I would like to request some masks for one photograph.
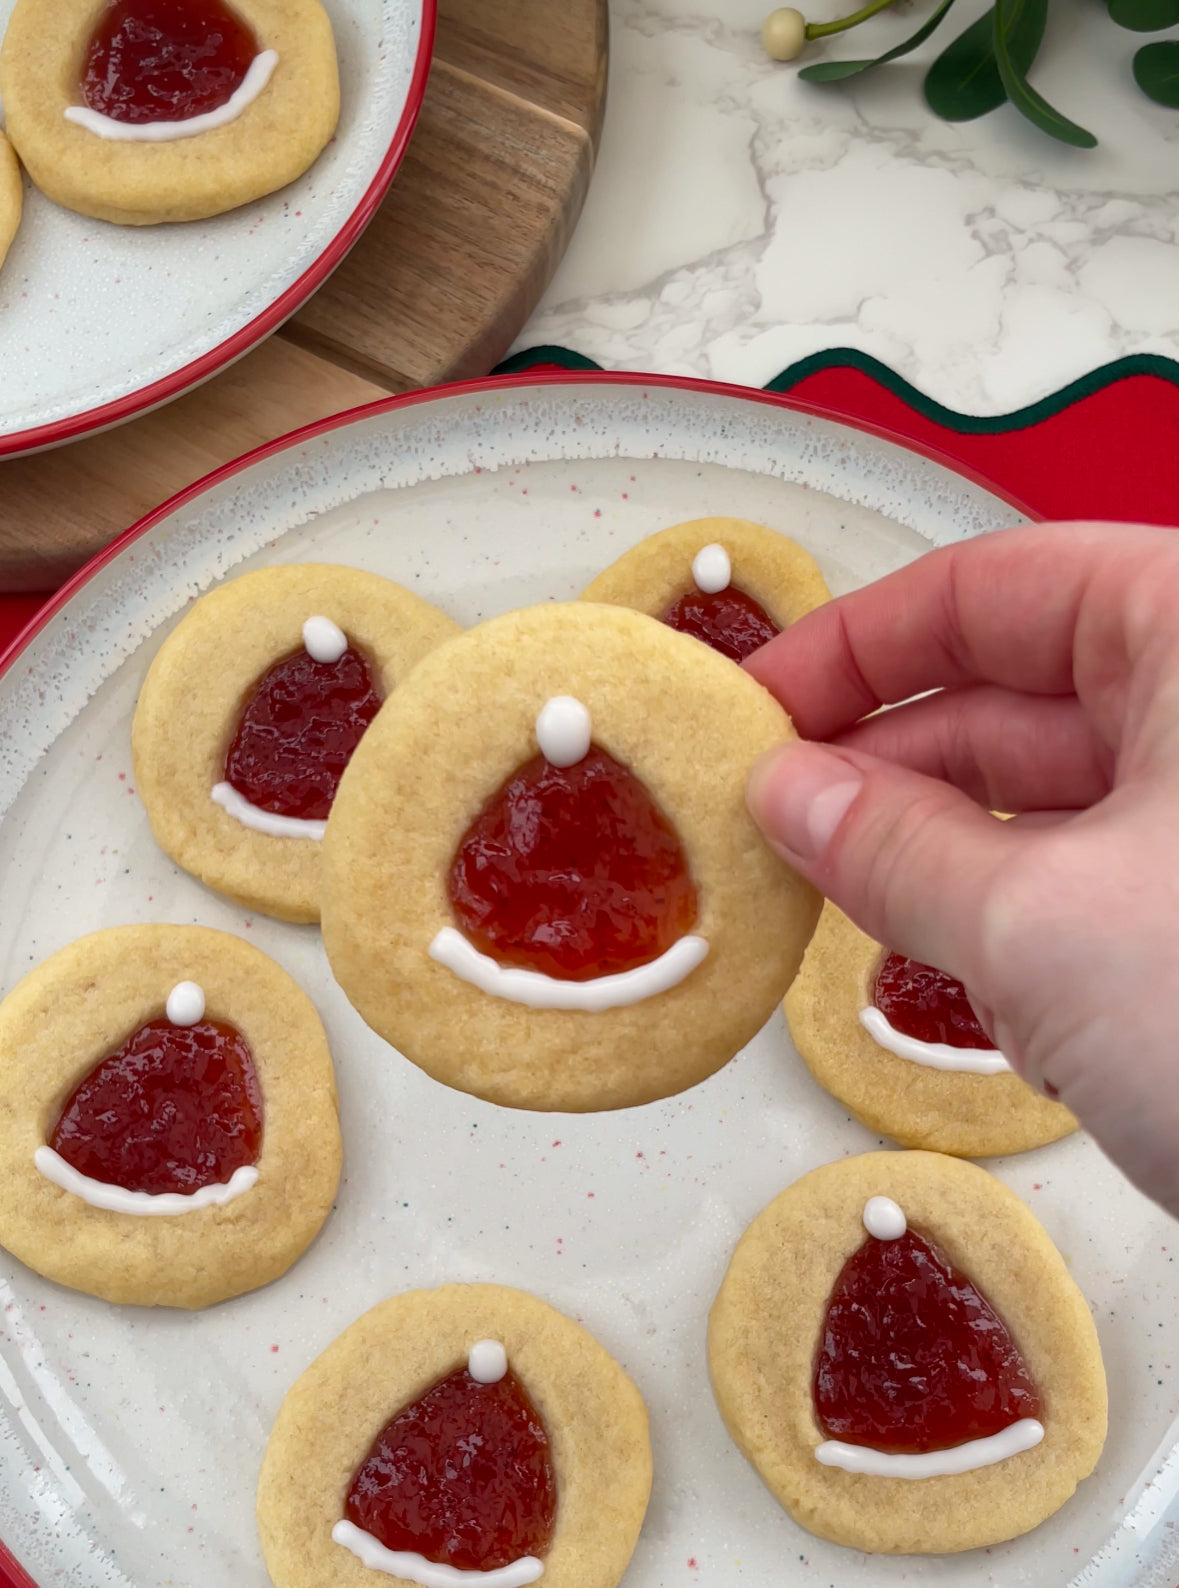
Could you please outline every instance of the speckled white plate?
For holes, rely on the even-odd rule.
[[[395,401],[266,450],[164,508],[83,581],[0,677],[0,990],[78,934],[126,921],[200,922],[245,935],[281,962],[315,997],[333,1040],[347,1159],[338,1205],[319,1242],[285,1278],[263,1291],[194,1316],[116,1308],[57,1288],[0,1254],[0,1532],[42,1588],[266,1588],[253,1522],[253,1485],[280,1398],[312,1358],[364,1309],[401,1288],[488,1279],[528,1288],[581,1320],[635,1376],[651,1409],[656,1486],[626,1588],[1027,1584],[1055,1588],[1074,1583],[1173,1588],[1179,1309],[1179,1232],[1081,1137],[993,1166],[1033,1206],[1067,1259],[1098,1320],[1111,1384],[1111,1434],[1098,1472],[1056,1518],[1014,1544],[947,1560],[870,1558],[813,1540],[782,1513],[726,1436],[708,1388],[705,1317],[735,1241],[757,1210],[806,1169],[880,1144],[812,1081],[792,1050],[780,1015],[722,1072],[680,1098],[597,1117],[504,1111],[440,1087],[369,1033],[332,981],[316,931],[249,916],[182,874],[156,850],[130,775],[129,724],[146,666],[188,602],[229,572],[310,557],[353,564],[403,581],[466,624],[522,604],[571,596],[624,548],[658,527],[704,513],[745,515],[783,528],[814,551],[837,592],[894,568],[925,548],[1001,526],[1016,516],[996,495],[899,446],[759,398],[623,378],[563,379],[495,383]]]
[[[312,168],[294,183],[270,197],[208,221],[150,227],[122,227],[79,216],[50,202],[25,178],[25,207],[20,230],[0,273],[0,457],[31,451],[124,421],[177,396],[240,356],[289,317],[348,253],[384,196],[406,147],[424,94],[433,42],[436,0],[323,0],[332,20],[339,55],[342,101],[338,133]],[[6,26],[16,0],[0,0],[0,34]]]

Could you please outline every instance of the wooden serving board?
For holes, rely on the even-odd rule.
[[[347,260],[282,331],[203,387],[130,424],[54,451],[0,463],[0,594],[51,590],[142,514],[211,469],[300,425],[391,393],[486,373],[503,355],[546,287],[567,245],[587,192],[604,111],[609,0],[440,0],[434,63],[418,126],[388,198]]]

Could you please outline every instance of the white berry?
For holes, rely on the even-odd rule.
[[[764,48],[771,58],[778,61],[792,61],[800,55],[806,43],[806,20],[797,9],[789,7],[775,9],[766,19],[762,28],[762,40]]]

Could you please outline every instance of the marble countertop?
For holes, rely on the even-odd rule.
[[[1150,104],[1131,81],[1130,60],[1145,38],[1113,26],[1098,0],[1055,0],[1034,80],[1051,101],[1098,135],[1099,148],[1084,152],[1052,142],[1006,107],[974,123],[950,125],[935,119],[921,95],[922,66],[986,8],[987,0],[962,0],[932,39],[910,58],[837,88],[799,82],[794,66],[771,63],[760,46],[760,23],[774,0],[612,0],[610,95],[599,163],[578,230],[550,289],[515,344],[517,350],[557,343],[611,368],[695,375],[760,386],[802,357],[837,347],[871,353],[936,401],[981,416],[1008,413],[1125,354],[1152,353],[1179,359],[1179,113]],[[931,8],[926,0],[904,0],[896,10],[809,52],[807,58],[874,55],[912,32]],[[810,0],[800,8],[819,21],[856,9],[851,0]]]

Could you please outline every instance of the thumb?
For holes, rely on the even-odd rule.
[[[747,786],[748,808],[772,847],[870,935],[891,950],[937,966],[973,988],[985,989],[984,914],[993,879],[1008,857],[1015,834],[953,787],[860,752],[795,741],[769,752],[754,767]]]

